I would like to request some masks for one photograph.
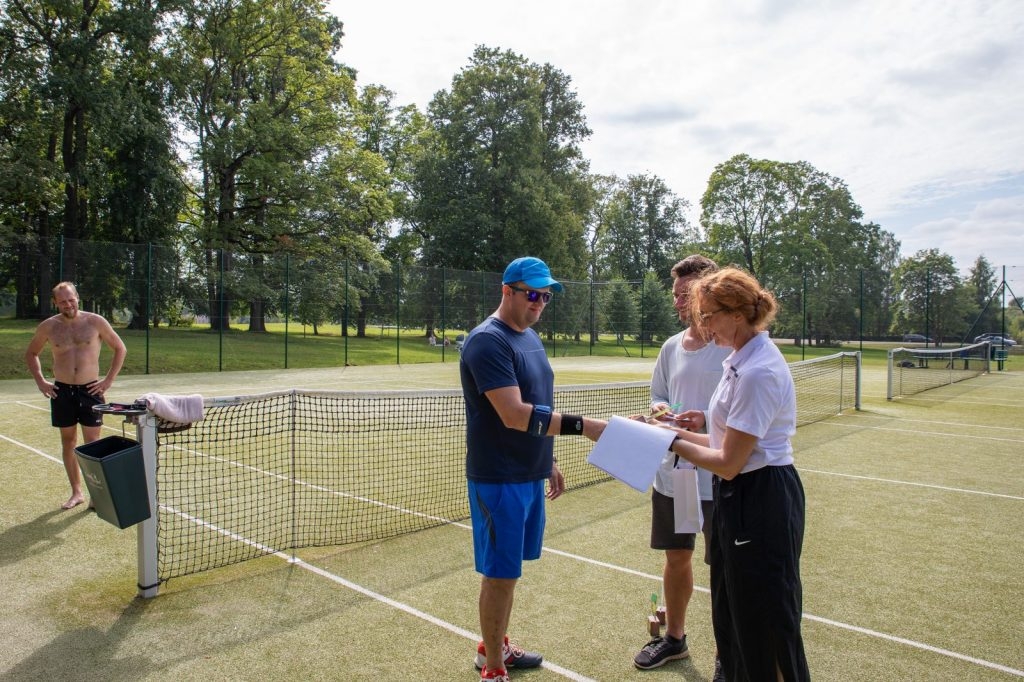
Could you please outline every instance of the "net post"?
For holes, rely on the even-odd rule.
[[[862,351],[855,351],[856,372],[855,373],[855,409],[860,412],[861,409],[862,374]]]
[[[159,511],[157,504],[156,472],[157,466],[157,419],[150,411],[136,418],[137,438],[142,447],[142,451],[151,516],[137,525],[137,577],[138,597],[152,598],[157,596],[159,587],[157,572],[157,523]]]
[[[893,390],[894,354],[896,349],[890,349],[887,354],[887,392],[886,397],[890,402],[894,397]]]

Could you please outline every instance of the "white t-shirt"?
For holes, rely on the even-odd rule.
[[[652,376],[651,389],[652,404],[662,402],[674,406],[673,411],[677,413],[689,410],[703,410],[707,419],[707,411],[710,400],[722,376],[722,362],[731,352],[730,348],[717,346],[711,341],[701,349],[693,351],[684,350],[682,342],[685,331],[670,337],[663,345],[659,353]],[[659,493],[669,496],[673,495],[671,472],[678,458],[668,451],[655,477],[654,487]],[[698,483],[701,499],[712,500],[711,473],[698,468]],[[680,458],[679,463],[686,465],[685,461]]]
[[[748,343],[725,359],[721,381],[711,400],[709,430],[711,448],[721,448],[727,426],[758,438],[748,461],[740,473],[746,473],[767,466],[779,466],[793,463],[793,453],[790,439],[796,432],[796,394],[791,372],[782,354],[769,337],[767,332],[763,331],[754,336]]]

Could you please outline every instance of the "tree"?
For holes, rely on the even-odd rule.
[[[429,266],[500,272],[511,259],[528,253],[544,258],[558,276],[582,274],[586,258],[582,224],[592,195],[587,188],[586,165],[578,144],[590,134],[569,78],[549,65],[534,65],[518,54],[480,46],[474,52],[469,65],[453,78],[451,89],[437,93],[428,109],[434,132],[415,168],[414,185],[418,201],[415,223],[422,240],[422,263]]]
[[[858,316],[868,311],[886,321],[888,273],[898,252],[898,242],[876,225],[861,223],[862,212],[842,180],[821,171],[806,162],[785,163],[754,159],[740,154],[715,168],[702,201],[702,222],[708,234],[708,247],[720,263],[740,263],[755,275],[780,300],[780,311],[772,331],[778,336],[791,336],[800,344],[805,336],[819,344],[830,344],[839,339],[858,335]]]
[[[961,280],[951,256],[941,253],[936,249],[920,250],[913,256],[903,260],[893,274],[898,298],[898,303],[892,331],[898,334],[919,330],[939,343],[948,338],[960,338],[964,333],[964,317],[972,306],[969,289]]]
[[[980,255],[969,270],[967,281],[971,297],[975,305],[975,319],[969,320],[971,326],[966,332],[971,339],[977,334],[1000,329],[1000,322],[999,315],[1001,307],[1001,302],[996,296],[1000,292],[995,271],[984,255]]]
[[[664,279],[653,271],[645,273],[642,284],[642,288],[637,297],[641,314],[641,331],[638,338],[643,342],[663,341],[674,334],[679,330],[678,319],[669,290],[664,283]]]
[[[153,45],[159,24],[169,7],[160,1],[138,3],[125,1],[48,3],[40,0],[10,0],[0,17],[3,108],[4,145],[24,159],[19,163],[0,162],[3,171],[32,181],[19,185],[8,185],[0,198],[4,212],[14,211],[27,232],[18,245],[20,254],[17,271],[19,314],[44,315],[48,309],[54,245],[58,237],[71,241],[102,238],[133,242],[140,233],[160,237],[172,224],[182,197],[170,163],[170,133],[161,107],[162,77]],[[104,279],[94,272],[84,273],[111,290],[123,277],[115,270]],[[78,263],[67,263],[61,276],[76,280]],[[137,292],[121,286],[126,298],[118,305],[130,305]],[[32,248],[38,255],[38,261],[29,260]],[[32,298],[39,302],[34,311],[29,310]],[[55,198],[55,190],[63,192],[63,200]]]
[[[717,166],[710,176],[707,188],[701,200],[701,222],[716,253],[717,262],[740,264],[763,283],[764,273],[772,271],[782,233],[784,220],[789,208],[786,198],[786,190],[778,162],[753,159],[745,154],[740,154]]]
[[[674,195],[662,179],[656,176],[631,175],[613,195],[606,213],[607,225],[603,240],[603,250],[607,255],[607,263],[612,272],[631,281],[642,280],[647,272],[667,272],[687,246],[697,241],[697,233],[689,226],[685,213],[689,205],[685,200]]]
[[[630,284],[620,279],[614,279],[609,282],[600,294],[600,308],[602,312],[602,319],[598,322],[602,328],[614,333],[617,341],[622,344],[626,333],[633,333],[637,330],[639,314],[637,308],[637,303],[633,294]]]
[[[194,153],[199,214],[193,218],[202,248],[213,329],[226,328],[227,322],[215,302],[240,297],[250,303],[250,330],[261,331],[266,306],[272,304],[281,288],[277,267],[265,268],[267,255],[291,251],[302,257],[316,257],[321,249],[336,249],[353,225],[345,220],[333,222],[339,213],[351,218],[351,195],[356,184],[374,186],[381,163],[358,148],[348,131],[354,86],[350,72],[332,59],[341,44],[341,23],[314,0],[220,0],[187,5],[170,51],[179,68],[176,86],[180,97],[179,118],[187,133],[197,140]],[[237,291],[221,291],[222,281],[236,285]],[[222,279],[217,276],[219,266],[229,275]],[[366,206],[374,206],[374,197],[368,196]],[[235,252],[246,255],[240,260],[230,255]],[[244,264],[248,271],[233,273]]]

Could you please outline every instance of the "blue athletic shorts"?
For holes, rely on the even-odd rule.
[[[473,533],[476,571],[489,578],[514,579],[521,577],[523,560],[537,560],[541,554],[545,521],[545,480],[523,483],[485,483],[468,481],[468,487]]]
[[[78,425],[93,427],[102,425],[102,415],[91,410],[93,405],[104,404],[103,396],[95,396],[90,394],[88,389],[91,384],[74,385],[57,381],[55,385],[56,396],[51,401],[51,424],[55,427],[66,427]]]

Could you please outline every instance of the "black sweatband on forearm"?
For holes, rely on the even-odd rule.
[[[583,431],[584,421],[582,416],[563,414],[561,416],[560,435],[583,435]]]
[[[546,437],[552,416],[551,406],[542,405],[534,405],[532,410],[528,427],[528,434],[535,437]]]

